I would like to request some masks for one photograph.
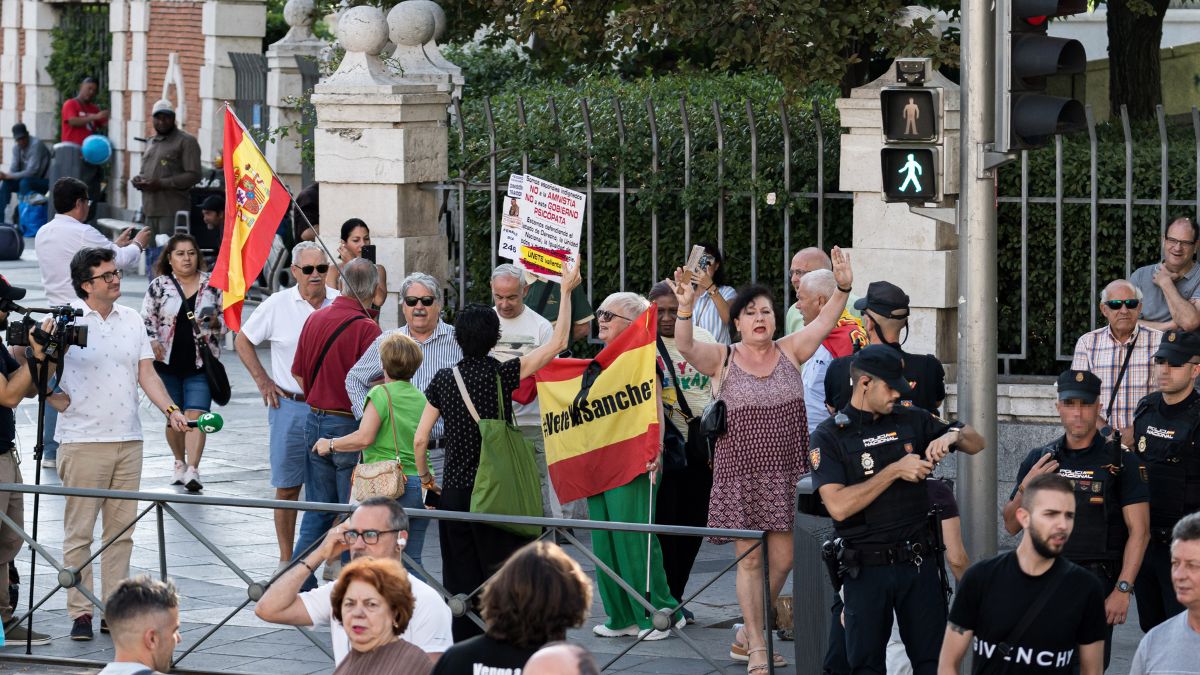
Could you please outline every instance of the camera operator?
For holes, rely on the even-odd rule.
[[[113,250],[105,248],[85,248],[76,253],[70,264],[72,284],[79,299],[71,304],[82,312],[77,327],[87,329],[86,346],[71,346],[66,352],[59,381],[65,398],[56,432],[59,447],[59,470],[63,486],[115,490],[139,490],[143,448],[137,389],[139,385],[176,431],[188,431],[187,420],[171,399],[153,366],[154,356],[141,316],[136,310],[116,303],[121,294],[121,273],[116,264]],[[110,595],[120,581],[130,576],[129,565],[137,501],[66,497],[64,515],[64,563],[79,570],[79,585],[92,590],[91,549],[97,514],[103,509],[103,539],[115,541],[102,554],[102,598]],[[68,612],[73,622],[72,640],[92,640],[92,604],[76,587],[68,591]]]
[[[0,342],[0,483],[23,483],[15,443],[15,409],[22,399],[36,395],[33,364],[25,368],[26,361],[41,362],[45,356],[42,344],[31,336],[29,347],[9,347]],[[31,638],[31,643],[37,645],[49,643],[49,636],[35,632],[28,634],[25,627],[12,623],[14,609],[10,604],[9,592],[0,592],[0,621],[4,623],[3,633],[8,641],[15,643]],[[17,532],[0,523],[0,573],[7,582],[10,565],[20,551],[22,540]],[[14,287],[0,274],[0,331],[7,329],[10,304],[25,297],[25,289]],[[17,523],[24,523],[23,494],[0,491],[0,510]],[[42,326],[44,331],[53,327],[53,318],[46,318]]]

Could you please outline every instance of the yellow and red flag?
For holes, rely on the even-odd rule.
[[[653,304],[593,359],[556,359],[536,374],[539,404],[549,473],[558,497],[563,503],[598,494],[606,490],[624,485],[646,471],[646,463],[656,458],[660,449],[660,425],[657,399],[656,344],[657,309]]]
[[[290,195],[276,176],[246,128],[227,104],[225,113],[223,158],[226,195],[225,220],[221,248],[212,273],[211,284],[223,291],[223,310],[226,325],[233,331],[239,331],[242,305],[248,289],[260,273],[268,258],[276,231],[291,201]]]

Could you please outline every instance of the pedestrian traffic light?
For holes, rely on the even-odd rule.
[[[943,139],[942,88],[925,86],[929,64],[926,59],[896,59],[896,80],[904,86],[884,86],[880,92],[884,147],[881,151],[882,189],[884,200],[890,202],[933,202],[941,200],[943,170],[942,143]]]
[[[935,147],[885,147],[882,151],[883,186],[885,202],[904,201],[926,202],[939,201],[940,151]]]
[[[1077,40],[1047,36],[1050,18],[1069,16],[1086,11],[1089,0],[996,0],[996,15],[998,56],[995,75],[996,91],[996,118],[995,151],[1003,152],[1039,147],[1051,141],[1054,135],[1083,129],[1086,125],[1084,105],[1076,99],[1045,94],[1047,76],[1083,73],[1086,67],[1086,55],[1082,44]]]

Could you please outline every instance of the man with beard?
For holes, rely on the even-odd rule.
[[[1102,590],[1094,575],[1065,559],[1059,559],[1071,537],[1076,509],[1075,487],[1070,480],[1053,473],[1040,473],[1026,483],[1015,515],[1026,534],[1016,549],[981,562],[968,569],[958,589],[943,640],[938,669],[939,675],[957,675],[968,647],[974,650],[972,674],[1061,674],[1100,675],[1105,634],[1105,611]]]
[[[1010,534],[1016,534],[1023,525],[1016,515],[1022,506],[1021,496],[1036,475],[1057,473],[1071,482],[1076,500],[1074,533],[1063,552],[1066,558],[1092,572],[1100,581],[1106,596],[1104,608],[1108,625],[1104,653],[1104,668],[1108,665],[1111,652],[1112,625],[1125,623],[1132,593],[1149,537],[1149,495],[1145,467],[1137,456],[1123,449],[1115,435],[1107,438],[1096,430],[1096,423],[1099,413],[1100,379],[1088,371],[1068,370],[1058,377],[1058,410],[1065,434],[1048,445],[1031,450],[1018,469],[1017,482],[1003,513],[1005,527]]]

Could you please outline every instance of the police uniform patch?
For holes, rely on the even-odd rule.
[[[1147,445],[1146,437],[1143,435],[1140,439],[1138,443],[1137,448],[1139,453],[1145,453]]]
[[[1089,503],[1092,504],[1102,505],[1104,502],[1104,496],[1097,496],[1089,498]]]
[[[1148,483],[1148,471],[1146,466],[1142,465],[1138,467],[1139,477],[1143,483]]]
[[[870,453],[863,453],[861,457],[861,465],[866,475],[870,475],[874,473],[873,469],[875,465],[874,459]]]
[[[819,448],[812,448],[809,453],[809,459],[811,465],[814,471],[819,468],[820,460],[821,457]]]
[[[912,443],[905,443],[904,445],[904,449],[906,453],[912,453],[914,449]]]
[[[1077,373],[1075,378],[1077,382],[1083,382],[1084,380],[1084,376],[1082,372],[1078,372],[1080,373]]]
[[[1093,492],[1098,494],[1102,492],[1103,483],[1099,482],[1093,482],[1091,487]]]
[[[1177,334],[1173,332],[1172,332],[1167,335],[1167,338],[1169,342],[1173,342],[1176,340]]]

